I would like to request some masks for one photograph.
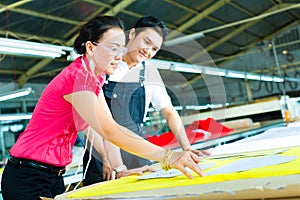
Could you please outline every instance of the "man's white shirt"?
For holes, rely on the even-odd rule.
[[[145,62],[145,79],[144,84],[146,96],[145,105],[145,113],[144,120],[148,110],[150,103],[156,110],[160,110],[169,106],[172,106],[171,100],[167,92],[164,84],[158,71],[156,67],[152,65],[148,62]],[[130,69],[128,67],[127,63],[123,61],[120,61],[116,70],[115,73],[109,76],[109,81],[120,82],[139,82],[139,77],[140,71],[143,67],[142,63],[140,63]]]

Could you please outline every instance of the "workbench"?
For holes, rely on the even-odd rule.
[[[160,178],[144,180],[140,180],[138,176],[131,176],[111,181],[99,183],[60,195],[55,198],[57,200],[92,199],[272,199],[300,199],[300,135],[300,126],[296,127],[280,127],[268,130],[265,133],[230,144],[222,145],[213,149],[212,156],[203,159],[199,164],[214,163],[213,167],[202,171],[207,175],[209,172],[245,159],[263,159],[271,156],[288,158],[292,158],[292,160],[278,164],[263,166],[241,171],[232,172],[221,174],[214,174],[201,177],[195,177],[192,181],[182,175],[171,178]]]

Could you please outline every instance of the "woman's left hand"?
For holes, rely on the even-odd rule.
[[[152,172],[155,170],[150,167],[151,166],[146,165],[144,166],[139,168],[129,169],[124,170],[117,173],[115,178],[117,179],[119,178],[128,176],[133,175],[141,175],[145,172],[150,171],[148,172]]]

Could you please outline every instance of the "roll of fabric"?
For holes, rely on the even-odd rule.
[[[251,118],[246,118],[242,119],[235,120],[224,122],[222,124],[230,128],[232,128],[236,130],[237,129],[243,129],[252,128],[253,126],[253,122]]]

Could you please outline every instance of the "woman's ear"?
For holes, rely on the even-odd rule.
[[[93,54],[93,46],[94,46],[92,42],[88,41],[87,41],[85,45],[86,47],[86,51],[91,57]]]
[[[129,40],[130,40],[135,37],[136,31],[135,33],[135,28],[131,28],[128,36]]]

